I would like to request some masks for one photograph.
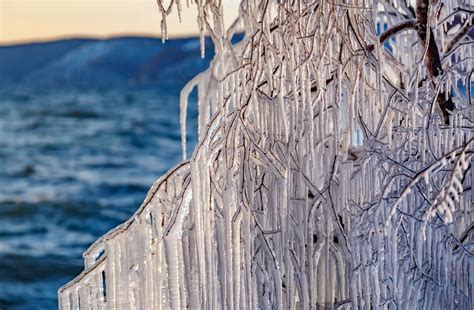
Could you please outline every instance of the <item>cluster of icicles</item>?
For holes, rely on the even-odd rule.
[[[199,94],[199,143],[190,160],[184,161],[156,182],[134,217],[98,240],[84,255],[86,264],[84,273],[60,289],[60,309],[183,309],[470,309],[474,308],[473,169],[474,133],[470,93],[474,51],[467,35],[442,59],[445,74],[432,82],[423,63],[424,51],[414,31],[403,31],[381,45],[377,39],[380,32],[403,21],[412,13],[404,0],[382,1],[361,0],[303,1],[242,0],[239,19],[227,30],[223,25],[223,3],[218,0],[197,0],[202,42],[206,31],[215,43],[216,56],[209,69],[196,77],[182,91],[181,108],[183,139],[186,131],[187,97],[196,86]],[[472,1],[438,1],[429,20],[440,50],[457,35],[457,24],[471,23]],[[455,99],[457,108],[450,117],[450,125],[444,125],[436,109],[436,96],[441,88]],[[164,21],[173,8],[181,9],[180,1],[176,0],[166,4],[158,0]],[[231,45],[231,37],[239,30],[246,32],[238,44]]]

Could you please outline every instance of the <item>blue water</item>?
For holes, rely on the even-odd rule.
[[[82,253],[94,240],[131,216],[145,197],[149,188],[156,179],[181,159],[178,99],[180,85],[175,89],[113,90],[0,90],[0,309],[57,309],[57,289],[80,273],[83,268]],[[195,132],[197,108],[191,104],[188,126],[191,132]],[[197,137],[192,134],[188,139],[192,148]]]

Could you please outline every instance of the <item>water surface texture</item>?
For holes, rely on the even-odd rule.
[[[0,90],[0,309],[57,309],[57,289],[80,273],[83,268],[82,253],[94,240],[130,217],[139,206],[153,182],[181,159],[178,93],[181,86],[177,85],[175,89],[157,87],[138,90],[121,90],[29,89]],[[197,108],[191,103],[188,119],[189,132],[195,132]],[[192,135],[187,138],[194,142],[197,138]],[[189,148],[194,146],[191,141]]]

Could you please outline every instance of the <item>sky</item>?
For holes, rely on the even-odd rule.
[[[136,35],[161,36],[160,24],[161,20],[161,15],[155,0],[0,0],[0,44],[7,44],[36,41],[42,41],[60,38],[75,37],[81,36],[102,38],[121,35]],[[180,24],[176,11],[168,18],[169,37],[179,37],[195,35],[198,30],[196,23],[196,10],[194,6],[187,8],[185,0],[181,0],[183,7],[182,21]],[[224,0],[227,15],[225,15],[227,22],[233,19],[237,13],[238,0]]]

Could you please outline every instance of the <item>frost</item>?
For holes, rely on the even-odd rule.
[[[184,161],[155,184],[142,206],[132,218],[97,241],[84,255],[86,261],[85,272],[59,290],[61,309],[96,307],[115,309],[211,308],[224,309],[315,309],[322,308],[345,309],[473,309],[473,262],[472,229],[474,128],[467,112],[472,102],[469,86],[463,89],[461,80],[470,85],[473,66],[471,38],[463,30],[473,8],[472,1],[369,1],[365,0],[329,1],[241,1],[239,18],[230,29],[224,30],[222,1],[197,1],[198,21],[202,44],[206,33],[213,39],[216,55],[210,68],[193,79],[181,92],[183,155],[186,159],[185,145],[187,96],[197,86],[199,110],[199,143],[189,161]],[[176,2],[157,1],[165,19]],[[232,35],[242,25],[245,35],[241,42],[231,45]],[[101,290],[104,277],[106,293]]]

